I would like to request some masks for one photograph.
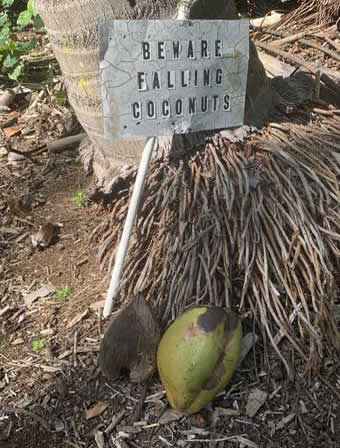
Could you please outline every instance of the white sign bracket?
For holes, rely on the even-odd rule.
[[[132,231],[134,221],[137,213],[144,187],[145,180],[153,150],[156,142],[156,137],[148,137],[144,149],[138,170],[134,188],[125,223],[115,262],[114,268],[112,272],[111,280],[104,308],[103,315],[104,317],[108,317],[112,311],[113,305],[113,301],[117,293],[125,257],[127,252],[129,241]]]

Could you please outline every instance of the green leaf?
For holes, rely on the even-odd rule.
[[[6,23],[5,23],[2,27],[0,31],[0,36],[1,38],[5,38],[7,39],[10,32],[10,27],[8,22]]]
[[[2,55],[4,54],[6,50],[6,46],[7,38],[3,38],[0,34],[0,55],[4,56]]]
[[[36,39],[32,39],[32,40],[28,42],[18,43],[16,47],[16,51],[22,54],[27,53],[28,53],[33,49],[35,48],[37,44],[37,40]]]
[[[6,36],[2,36],[0,33],[0,54],[6,51],[7,47],[7,41],[8,37]]]
[[[2,13],[0,16],[0,27],[2,27],[7,23],[8,26],[8,17],[6,13]],[[1,33],[2,33],[2,29],[0,32]]]
[[[56,298],[58,302],[64,302],[68,300],[71,294],[71,288],[66,285],[66,286],[57,290],[56,294]]]
[[[66,92],[62,91],[55,93],[56,99],[56,101],[57,105],[62,106],[64,106],[66,102],[67,96],[66,97]]]
[[[8,54],[5,59],[3,63],[3,66],[6,68],[11,68],[15,66],[19,61],[20,60],[18,56],[12,56],[9,54]]]
[[[30,11],[26,10],[20,13],[17,20],[17,24],[20,30],[21,29],[25,27],[29,24],[32,19],[32,14]]]
[[[24,65],[21,61],[12,72],[8,74],[8,77],[13,80],[18,81],[18,79],[22,72],[24,68]]]
[[[32,15],[30,16],[34,16],[34,4],[33,0],[28,0],[27,7],[27,11]]]
[[[9,8],[13,5],[15,0],[2,0],[2,4],[4,8]]]
[[[31,11],[33,16],[37,16],[38,14],[38,12],[36,4],[36,0],[30,0],[28,1],[27,10]]]
[[[86,203],[86,198],[85,194],[81,191],[77,193],[72,197],[72,202],[80,207],[80,208],[85,207]]]
[[[41,15],[36,15],[35,17],[34,15],[33,21],[35,29],[38,30],[44,27],[44,25],[43,21],[40,16]]]
[[[37,352],[44,348],[46,345],[46,340],[44,339],[40,339],[36,340],[33,340],[32,343],[32,348],[34,352]]]
[[[10,34],[7,38],[5,45],[5,49],[4,49],[6,52],[7,53],[15,56],[17,44],[16,40],[16,36]],[[16,56],[20,56],[18,55],[16,55]]]

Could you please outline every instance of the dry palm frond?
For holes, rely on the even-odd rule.
[[[289,13],[284,15],[279,23],[275,27],[275,29],[279,28],[283,28],[294,25],[294,29],[301,27],[305,29],[308,27],[308,32],[311,33],[314,31],[309,28],[317,25],[318,19],[318,13],[317,8],[319,1],[317,0],[309,0],[301,3],[298,7],[294,9]]]
[[[276,343],[275,334],[282,332],[311,368],[316,367],[323,354],[325,337],[333,344],[337,344],[337,333],[333,307],[337,289],[336,274],[339,270],[340,234],[340,191],[339,187],[340,119],[335,119],[321,128],[287,124],[289,133],[274,129],[266,139],[249,141],[246,147],[230,143],[218,135],[199,151],[187,155],[186,159],[153,162],[145,190],[145,198],[125,265],[121,288],[121,297],[132,297],[141,290],[162,318],[164,324],[173,319],[187,307],[194,304],[207,304],[239,308],[241,312],[252,311],[289,371],[289,365]],[[128,194],[123,192],[114,202],[111,222],[102,238],[100,251],[102,267],[111,268],[114,258],[113,248],[119,240],[128,205]],[[296,312],[295,323],[290,322],[291,312]]]
[[[339,0],[320,0],[317,2],[318,6],[319,20],[321,23],[326,24],[339,18],[340,16],[340,4]]]
[[[275,30],[290,27],[294,24],[293,30],[302,29],[311,34],[321,30],[324,26],[329,24],[340,16],[340,5],[339,0],[308,0],[303,2],[289,13],[284,15],[279,23],[274,26]]]

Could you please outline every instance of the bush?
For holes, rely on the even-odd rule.
[[[43,24],[41,19],[37,13],[34,2],[34,0],[30,0],[26,3],[19,0],[0,0],[1,11],[0,16],[0,61],[1,71],[7,74],[9,78],[17,81],[24,69],[24,63],[22,59],[23,55],[28,54],[31,50],[35,48],[37,43],[36,39],[32,39],[28,41],[20,41],[18,38],[18,33],[31,24],[37,29],[41,28]]]

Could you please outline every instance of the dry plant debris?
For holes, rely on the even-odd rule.
[[[57,105],[54,91],[36,84],[18,91],[0,115],[0,448],[81,447],[101,446],[130,448],[151,446],[162,448],[170,446],[204,448],[257,446],[262,448],[293,447],[337,448],[340,438],[340,392],[339,361],[335,353],[324,351],[319,374],[306,375],[304,362],[287,338],[287,328],[273,322],[270,330],[282,354],[294,368],[294,381],[288,381],[284,365],[272,350],[265,347],[263,335],[259,331],[256,349],[250,350],[228,388],[194,419],[180,418],[165,422],[157,419],[167,404],[164,390],[154,376],[143,399],[144,388],[125,380],[105,381],[98,369],[97,360],[103,330],[99,312],[106,288],[95,264],[94,252],[88,244],[88,237],[96,226],[107,232],[103,240],[106,244],[111,236],[111,246],[102,245],[101,261],[110,263],[111,251],[120,235],[111,235],[111,224],[104,207],[80,210],[69,205],[72,197],[84,183],[74,152],[48,151],[49,143],[68,136],[73,124],[73,115],[67,106]],[[288,250],[290,262],[299,266],[297,277],[303,284],[306,280],[300,274],[304,271],[316,289],[315,297],[307,297],[306,304],[297,299],[297,307],[285,296],[289,305],[283,316],[297,335],[306,336],[305,306],[312,316],[321,292],[314,273],[308,271],[308,253],[319,259],[321,288],[327,288],[327,269],[332,273],[336,285],[339,268],[334,262],[339,253],[338,207],[335,198],[333,165],[339,162],[339,105],[335,106],[336,95],[332,93],[330,103],[314,102],[301,107],[282,110],[279,120],[271,123],[265,138],[265,144],[255,151],[253,141],[244,143],[244,152],[237,152],[230,163],[224,162],[224,154],[236,148],[217,150],[217,160],[238,176],[232,183],[235,194],[248,182],[252,196],[259,194],[258,190],[274,179],[267,171],[269,164],[279,165],[278,176],[286,175],[292,185],[284,185],[282,195],[288,200],[295,190],[301,196],[302,212],[309,211],[314,204],[319,231],[315,235],[309,225],[298,227],[309,240],[305,247],[297,234]],[[331,77],[339,71],[338,61],[323,49],[339,53],[340,44],[335,23],[319,27],[315,9],[308,10],[308,2],[304,2],[303,8],[287,17],[268,34],[257,31],[256,39],[268,43],[307,31],[306,35],[276,47],[305,60]],[[65,223],[60,240],[43,251],[31,251],[30,234],[46,221],[46,217]],[[28,310],[23,300],[23,292],[33,291],[50,284],[57,288],[70,284],[74,293],[70,301],[61,305],[50,296],[35,300]],[[169,175],[168,194],[172,205],[167,222],[172,231],[177,210],[176,193],[181,190],[179,166],[172,160],[166,171],[161,165],[161,174]],[[198,243],[205,247],[220,234],[212,234],[209,220],[205,225],[206,233],[193,235],[181,256],[186,270],[175,275],[186,275]],[[200,155],[191,154],[190,167],[198,165],[194,178],[203,180],[205,196],[212,191],[213,178],[200,166],[212,157],[205,149]],[[247,398],[255,388],[268,393],[265,403],[251,419],[246,413]],[[233,288],[229,296],[231,302],[241,298],[244,280],[241,276],[237,252],[232,274]],[[155,242],[159,229],[148,205],[149,217],[141,228],[143,245],[147,234]],[[300,179],[289,156],[293,154],[298,132],[302,133],[305,151],[297,150],[299,163],[305,163]],[[86,420],[86,410],[96,403],[108,401],[110,405],[98,416]],[[213,261],[203,259],[197,280],[204,292],[204,269],[208,266],[215,273]],[[32,352],[32,339],[46,338],[48,351]],[[247,331],[254,332],[255,308],[244,314]],[[284,202],[288,210],[286,219],[293,225],[300,211]],[[121,203],[116,208],[121,224],[125,216],[123,205],[127,195],[120,192]],[[339,297],[334,292],[335,318],[340,323]],[[160,278],[177,293],[176,278]],[[313,174],[314,183],[310,189],[299,189]],[[52,85],[63,92],[62,80],[56,75]],[[316,150],[326,151],[319,167],[315,154]],[[20,197],[22,202],[13,203],[13,214],[6,200]],[[322,50],[301,44],[300,38],[320,46]],[[28,216],[25,209],[29,204],[27,193],[34,193]],[[177,260],[171,252],[168,259],[160,259],[165,264]],[[237,225],[231,220],[230,235],[235,236]],[[262,312],[270,313],[264,295]],[[137,420],[135,411],[141,401],[142,409]],[[222,279],[229,266],[217,273]],[[198,217],[189,225],[194,232]],[[233,211],[241,207],[234,198]],[[168,315],[175,317],[176,304]],[[284,243],[290,234],[280,235]],[[148,297],[152,300],[162,297],[155,294]],[[215,279],[206,288],[215,288]],[[76,316],[79,320],[67,329]],[[306,270],[298,264],[304,260]],[[248,162],[250,170],[242,170]],[[271,129],[279,132],[272,136]]]
[[[275,342],[274,335],[281,330],[310,368],[317,367],[325,348],[339,344],[334,315],[337,290],[336,276],[338,255],[339,213],[339,168],[335,156],[340,150],[340,119],[335,116],[330,120],[312,126],[286,123],[283,129],[270,128],[264,137],[249,139],[244,146],[232,144],[217,136],[201,150],[187,156],[186,160],[171,159],[153,163],[145,190],[145,200],[141,210],[136,233],[130,247],[121,288],[121,297],[131,297],[141,290],[162,318],[163,324],[178,315],[189,305],[205,303],[218,306],[238,306],[241,312],[252,311],[292,376],[292,367]],[[113,249],[119,238],[128,203],[126,190],[113,202],[111,222],[107,221],[101,242],[100,259],[102,265],[111,268],[115,253]],[[251,187],[249,178],[257,175],[258,187]],[[294,309],[298,314],[292,323],[290,316]]]
[[[268,393],[265,392],[258,389],[256,389],[249,394],[247,403],[246,408],[246,412],[248,416],[252,418],[256,415],[259,410],[263,405],[268,397]]]
[[[316,77],[310,103],[299,107],[287,104],[269,126],[261,139],[251,134],[243,144],[234,145],[217,135],[199,148],[187,148],[179,154],[174,153],[166,160],[155,161],[151,170],[143,204],[121,285],[121,297],[128,297],[142,291],[158,313],[165,325],[191,304],[209,303],[219,306],[236,306],[243,312],[252,312],[264,330],[263,334],[281,357],[288,372],[293,377],[293,366],[282,354],[280,343],[286,337],[306,363],[307,369],[318,369],[322,356],[340,345],[335,314],[338,307],[339,207],[339,167],[338,162],[340,131],[339,125],[340,93],[338,82],[340,76],[337,31],[333,21],[325,25],[318,22],[315,2],[304,2],[289,14],[283,16],[275,27],[257,28],[252,36],[258,46],[295,65],[295,71],[303,67]],[[111,220],[101,224],[97,231],[101,234],[99,256],[101,267],[110,272],[115,256],[115,251],[127,209],[129,193],[125,190],[119,193],[113,203]],[[133,182],[131,172],[126,183]]]

